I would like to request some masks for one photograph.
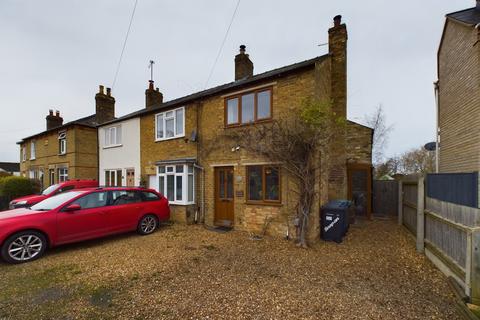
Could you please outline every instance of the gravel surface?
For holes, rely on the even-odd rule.
[[[43,259],[27,264],[12,266],[0,263],[0,319],[292,319],[460,319],[456,312],[453,297],[445,278],[424,256],[416,253],[414,239],[392,221],[376,220],[350,227],[349,235],[342,244],[319,242],[307,250],[297,248],[293,243],[280,239],[251,240],[247,233],[234,231],[226,233],[212,232],[200,226],[168,226],[149,236],[129,234],[52,249]]]

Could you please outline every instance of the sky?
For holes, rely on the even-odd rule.
[[[144,108],[144,94],[150,75],[147,62],[154,60],[154,79],[166,101],[234,80],[234,59],[240,44],[245,44],[254,64],[254,73],[259,73],[326,54],[329,47],[317,45],[328,42],[328,30],[335,15],[341,14],[348,29],[348,119],[361,122],[379,106],[383,106],[388,124],[393,126],[386,152],[387,157],[395,155],[434,140],[435,124],[435,105],[433,83],[436,79],[436,56],[446,14],[474,6],[475,0],[405,0],[401,1],[369,0],[360,1],[346,0],[241,0],[226,41],[210,80],[206,83],[238,0],[138,0],[133,23],[112,95],[116,98],[116,117]],[[96,110],[94,97],[100,83],[111,88],[135,0],[43,0],[0,0],[0,111],[0,161],[19,161],[19,148],[15,143],[25,137],[45,130],[45,119],[49,109],[59,110],[65,122],[93,114]]]

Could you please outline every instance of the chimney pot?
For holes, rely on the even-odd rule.
[[[154,81],[153,80],[149,80],[149,85],[148,89],[150,90],[154,90]]]
[[[53,109],[49,109],[49,115],[52,116],[53,116]]]
[[[159,88],[158,87],[155,89],[157,93],[158,91],[159,93]]]
[[[240,45],[240,53],[245,53],[246,51],[246,46],[244,45]]]
[[[60,114],[59,110],[56,110],[55,115],[56,117],[60,117]]]
[[[106,91],[107,96],[111,96],[111,88],[108,88],[107,86]]]
[[[338,16],[335,16],[333,20],[334,20],[334,27],[336,27],[340,26],[342,20],[342,16],[340,15],[336,15]]]
[[[100,94],[104,94],[104,86],[103,85],[99,85],[99,92]]]

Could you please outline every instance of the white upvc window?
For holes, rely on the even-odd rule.
[[[105,170],[105,186],[114,186],[112,187],[118,186],[118,187],[122,186],[122,170],[120,169],[112,169],[108,170]]]
[[[36,143],[35,141],[31,141],[30,148],[31,146],[30,155],[30,160],[34,160],[36,157]]]
[[[66,138],[66,132],[64,131],[62,132],[60,132],[58,136],[59,144],[59,154],[64,155],[62,154],[66,154],[67,143]]]
[[[156,114],[155,119],[155,141],[159,141],[177,138],[185,136],[185,109],[186,108],[183,107]]]
[[[104,129],[105,135],[105,141],[104,145],[105,147],[109,147],[120,146],[122,143],[122,134],[121,125],[116,125],[118,126],[114,126],[107,128]]]
[[[187,205],[195,203],[194,192],[195,188],[194,169],[193,164],[176,164],[174,165],[164,165],[158,166],[158,180],[159,192],[167,198],[171,204]]]
[[[64,182],[68,180],[68,168],[64,167],[65,168],[59,168],[58,171],[58,182]]]
[[[22,160],[24,163],[27,159],[26,148],[24,145],[21,149],[22,159]]]
[[[35,171],[33,170],[29,170],[29,178],[31,179],[35,179]]]

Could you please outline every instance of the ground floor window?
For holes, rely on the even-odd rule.
[[[194,169],[193,164],[177,164],[175,165],[166,165],[158,166],[158,180],[159,192],[164,195],[168,199],[170,203],[177,204],[194,204]]]
[[[118,187],[122,186],[122,170],[120,169],[116,169],[114,170],[106,170],[105,173],[105,186],[118,186]]]
[[[279,203],[280,201],[280,168],[277,166],[263,165],[247,166],[247,200],[252,202]]]
[[[58,171],[58,182],[63,182],[68,180],[68,168],[59,168]]]

